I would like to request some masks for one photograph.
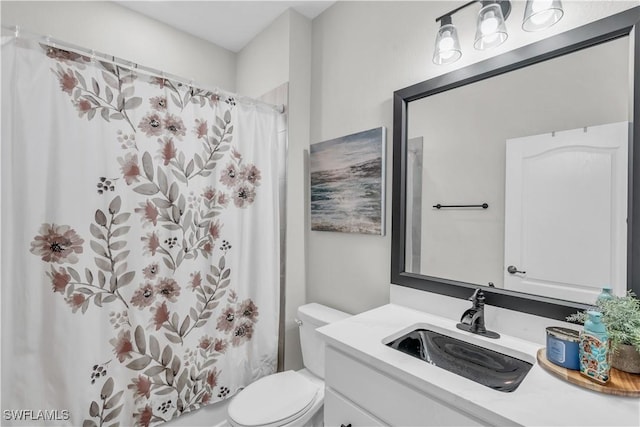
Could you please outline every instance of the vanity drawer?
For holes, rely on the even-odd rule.
[[[402,383],[327,345],[326,351],[325,382],[326,386],[336,391],[357,405],[389,425],[402,426],[482,426],[481,422],[457,411],[448,405],[436,400],[408,385]]]
[[[381,422],[354,404],[330,389],[326,389],[324,401],[324,424],[327,426],[375,427],[386,425]]]

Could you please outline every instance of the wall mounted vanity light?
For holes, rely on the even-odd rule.
[[[461,10],[475,3],[480,3],[481,8],[478,14],[474,42],[474,47],[479,50],[494,48],[502,44],[508,37],[505,21],[511,13],[511,0],[473,0],[437,18],[435,22],[440,22],[440,27],[437,34],[433,62],[438,65],[442,65],[452,63],[458,60],[462,55],[456,27],[452,24],[452,15]],[[522,26],[524,31],[537,31],[545,29],[553,25],[561,19],[563,15],[561,0],[527,0]]]

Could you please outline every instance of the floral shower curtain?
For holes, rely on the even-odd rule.
[[[229,97],[33,41],[15,37],[3,38],[2,53],[1,244],[2,290],[2,425],[62,425],[104,426],[155,425],[205,405],[228,398],[248,383],[275,370],[277,346],[279,290],[279,218],[277,113],[263,107],[251,106]]]

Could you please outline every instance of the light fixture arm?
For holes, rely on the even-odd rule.
[[[434,20],[437,22],[443,21],[442,24],[451,23],[451,16],[461,10],[466,8],[471,5],[476,3],[480,3],[482,7],[494,3],[498,3],[501,8],[505,21],[509,15],[511,11],[511,0],[473,0],[458,7],[439,17]]]

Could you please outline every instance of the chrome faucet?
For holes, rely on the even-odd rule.
[[[484,293],[481,289],[476,289],[472,296],[468,299],[472,302],[472,307],[464,312],[461,318],[461,322],[456,325],[458,329],[485,336],[489,338],[498,338],[501,336],[497,333],[492,331],[488,331],[485,326],[484,315],[484,302],[485,298]]]

